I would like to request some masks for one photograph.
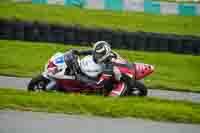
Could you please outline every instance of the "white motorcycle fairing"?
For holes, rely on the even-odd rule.
[[[75,79],[75,76],[73,75],[65,75],[65,71],[67,67],[67,66],[64,60],[64,54],[60,52],[58,52],[51,57],[48,62],[45,66],[44,73],[43,71],[43,76],[49,79],[49,78],[54,79]],[[83,73],[89,77],[94,78],[98,76],[102,71],[103,70],[103,66],[100,65],[95,63],[93,60],[93,57],[89,55],[85,57],[80,60],[78,58],[78,61],[80,68]],[[52,72],[51,69],[54,69],[54,67],[50,68],[48,68],[48,66],[51,61],[55,66],[57,70],[57,72],[55,73]]]
[[[64,74],[67,67],[67,66],[64,61],[64,54],[60,52],[59,52],[55,54],[49,59],[48,63],[45,66],[43,74],[44,77],[54,79],[75,79],[75,76],[71,75],[66,75]],[[57,72],[55,73],[51,72],[50,70],[54,68],[48,68],[48,66],[50,62],[51,62],[56,65]]]

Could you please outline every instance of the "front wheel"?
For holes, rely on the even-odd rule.
[[[32,79],[29,83],[27,89],[28,87],[28,91],[45,91],[46,89],[47,84],[49,83],[49,79],[48,79],[41,75],[37,75],[39,76],[32,78]]]
[[[135,81],[131,81],[131,84],[129,84],[128,91],[128,96],[147,96],[148,91],[147,90],[146,86],[141,82]]]

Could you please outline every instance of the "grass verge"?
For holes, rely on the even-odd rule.
[[[200,92],[200,76],[199,78],[200,73],[199,68],[200,64],[199,59],[200,61],[200,56],[184,55],[179,55],[170,53],[148,52],[140,52],[124,50],[116,50],[118,53],[131,62],[142,62],[155,65],[155,73],[154,73],[146,79],[146,85],[152,88],[165,89],[184,91]],[[82,47],[74,45],[59,45],[44,43],[34,43],[30,42],[14,41],[0,40],[0,75],[25,76],[35,76],[43,71],[44,65],[47,61],[54,53],[59,51],[63,52],[68,50],[72,48],[81,48],[88,49],[88,47]]]
[[[163,100],[155,98],[140,98],[136,97],[122,98],[116,98],[91,96],[77,95],[73,94],[53,93],[32,93],[24,91],[18,90],[0,89],[0,98],[1,96],[0,105],[0,109],[10,109],[28,111],[53,112],[59,113],[74,114],[94,115],[98,116],[115,117],[132,117],[150,119],[160,121],[170,121],[188,123],[200,123],[200,104],[196,104],[184,101],[175,101]]]
[[[184,35],[195,35],[200,36],[200,29],[196,27],[200,27],[200,16],[188,16],[166,15],[155,15],[143,13],[129,12],[116,12],[110,11],[94,10],[90,10],[75,8],[61,6],[53,5],[34,5],[26,3],[27,4],[16,3],[18,4],[12,3],[2,3],[0,6],[0,18],[4,18],[11,19],[16,18],[21,20],[30,21],[36,21],[52,23],[58,24],[73,25],[80,25],[80,26],[96,28],[99,27],[101,28],[118,29],[130,31],[142,31],[149,32],[168,33],[172,33]]]

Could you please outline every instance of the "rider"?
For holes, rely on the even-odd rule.
[[[98,64],[103,66],[103,71],[98,81],[91,80],[89,77],[79,72],[74,75],[76,75],[76,79],[86,83],[93,83],[102,86],[107,89],[112,89],[112,91],[107,95],[112,96],[118,96],[123,95],[126,89],[126,85],[122,82],[120,81],[121,75],[119,70],[114,66],[113,59],[117,59],[119,57],[116,53],[112,51],[110,45],[105,41],[99,41],[95,43],[92,50],[78,51],[80,50],[72,50],[72,52],[76,55],[92,55],[93,57],[94,62]],[[112,86],[112,81],[111,79],[113,75],[118,78],[118,83],[114,86]]]

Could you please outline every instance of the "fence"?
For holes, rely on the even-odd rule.
[[[105,40],[111,43],[113,48],[119,48],[132,50],[155,51],[168,51],[170,52],[181,53],[199,55],[200,53],[200,37],[188,36],[180,36],[168,34],[149,33],[145,32],[131,32],[119,31],[104,29],[95,29],[66,26],[57,25],[40,23],[35,22],[33,23],[29,22],[17,21],[12,21],[1,19],[0,22],[0,39],[19,40],[31,41],[52,42],[68,44],[78,44],[86,46],[93,42],[101,40]]]
[[[190,3],[181,3],[167,2],[163,2],[147,0],[15,0],[18,1],[29,1],[35,4],[39,3],[42,4],[50,4],[67,5],[71,5],[83,8],[96,9],[108,10],[127,11],[135,11],[148,13],[157,14],[170,14],[195,16],[199,16],[200,14],[200,4]]]

